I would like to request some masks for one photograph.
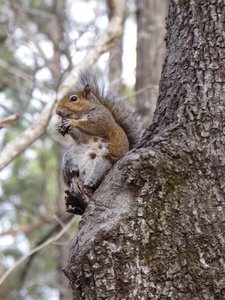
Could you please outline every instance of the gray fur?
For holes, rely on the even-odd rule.
[[[90,70],[86,70],[80,73],[79,79],[77,85],[76,83],[75,89],[80,90],[84,88],[85,84],[89,84],[91,89],[91,93],[90,98],[91,101],[100,101],[111,113],[116,122],[122,127],[128,137],[130,148],[134,148],[138,141],[140,137],[140,130],[138,122],[136,117],[124,104],[118,95],[115,91],[107,91],[104,84],[98,78],[95,72],[91,68]]]

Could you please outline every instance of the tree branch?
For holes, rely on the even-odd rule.
[[[0,286],[5,280],[12,272],[16,268],[25,260],[30,256],[39,251],[50,244],[58,240],[63,234],[69,230],[76,220],[77,218],[76,216],[72,218],[70,222],[68,222],[62,230],[57,234],[54,237],[50,238],[46,241],[38,246],[34,248],[26,255],[25,255],[18,260],[13,266],[6,271],[0,279]]]
[[[62,219],[57,218],[57,222],[49,231],[45,232],[44,236],[41,237],[35,245],[35,247],[37,247],[45,242],[55,233],[59,230],[60,230],[60,228],[65,226],[65,222],[69,222],[72,218],[72,214],[68,215]],[[22,286],[25,280],[29,269],[31,265],[33,260],[38,253],[38,251],[30,256],[29,257],[23,268],[23,269],[20,275],[20,282]]]
[[[77,79],[77,75],[81,69],[83,69],[87,68],[95,63],[102,54],[110,50],[118,39],[121,37],[123,30],[122,32],[122,27],[125,10],[125,0],[112,0],[112,5],[116,8],[113,10],[113,14],[106,31],[104,35],[95,43],[97,44],[93,46],[84,59],[84,63],[73,69],[70,73],[67,79],[65,82],[66,85],[73,86],[75,83]]]
[[[33,77],[29,74],[23,71],[18,69],[18,67],[13,66],[9,64],[5,61],[1,59],[0,60],[0,67],[10,73],[17,77],[18,77],[24,80],[33,82]]]
[[[56,104],[56,98],[51,100],[46,104],[46,105],[42,113],[35,123],[31,127],[27,129],[16,137],[15,139],[11,141],[4,147],[0,153],[0,170],[4,168],[6,166],[16,157],[31,144],[40,136],[44,133],[46,129],[52,114],[54,108]]]
[[[35,230],[39,228],[43,225],[45,224],[49,224],[55,220],[55,218],[49,217],[45,217],[39,216],[40,219],[36,222],[32,224],[29,223],[22,225],[19,227],[15,229],[12,228],[12,229],[7,230],[0,233],[0,236],[4,236],[9,235],[14,236],[18,234],[25,233],[23,234],[28,234]]]
[[[7,117],[1,120],[0,121],[0,129],[2,128],[6,128],[11,126],[15,124],[16,120],[19,118],[19,114],[17,113],[18,114],[14,114]]]
[[[114,0],[116,9],[115,8],[114,14],[109,24],[108,28],[106,32],[96,43],[88,52],[85,58],[81,64],[73,69],[65,80],[63,85],[67,85],[67,88],[59,88],[58,98],[60,99],[76,81],[79,70],[87,68],[94,64],[102,54],[108,51],[114,44],[117,39],[121,36],[122,32],[122,28],[123,16],[125,9],[125,0],[117,1],[119,0]],[[56,98],[50,100],[48,104],[45,107],[42,113],[33,126],[27,129],[23,132],[16,138],[8,143],[3,149],[0,154],[0,171],[6,166],[17,156],[23,151],[39,137],[44,133],[47,127],[50,120],[52,114],[56,106],[57,100]]]

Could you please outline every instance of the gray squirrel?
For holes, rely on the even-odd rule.
[[[107,92],[103,85],[99,81],[93,70],[81,72],[78,82],[74,88],[70,91],[59,101],[56,113],[63,118],[58,128],[58,132],[63,135],[68,134],[73,138],[74,142],[64,155],[62,165],[63,176],[66,184],[70,187],[72,176],[78,176],[85,188],[96,189],[112,165],[129,151],[137,142],[140,135],[138,124],[135,117],[131,111],[126,108],[115,92]]]

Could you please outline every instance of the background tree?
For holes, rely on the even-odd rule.
[[[74,243],[66,272],[73,290],[73,299],[225,299],[224,280],[224,231],[222,226],[225,219],[224,210],[224,87],[225,79],[223,66],[225,58],[223,37],[225,8],[222,0],[214,1],[170,1],[169,7],[167,42],[168,53],[164,64],[160,89],[160,94],[153,123],[146,131],[138,147],[116,163],[95,194],[84,215],[77,239]]]
[[[122,37],[124,32],[122,32],[122,36],[120,40],[118,40],[116,44],[114,46],[109,53],[109,76],[108,76],[110,88],[119,91],[123,90],[122,89],[122,72],[123,68],[122,65],[123,45],[123,41]],[[110,21],[112,15],[113,15],[115,8],[114,4],[115,5],[114,1],[108,0],[107,1],[108,16]],[[124,9],[123,24],[123,29],[124,27],[125,15],[125,11]]]
[[[159,82],[161,74],[162,64],[165,57],[165,51],[166,49],[164,40],[166,32],[165,24],[168,11],[168,0],[155,1],[153,0],[136,0],[136,7],[137,31],[137,54],[136,79],[136,83],[135,87],[136,91],[136,111],[142,118],[143,127],[146,128],[152,121],[158,96]]]

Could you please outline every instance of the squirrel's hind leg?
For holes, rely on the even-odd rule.
[[[94,189],[96,189],[101,182],[104,176],[107,172],[112,166],[112,163],[108,160],[101,156],[93,156],[93,161],[92,168],[89,169],[91,170],[86,170],[85,175],[83,179],[84,185],[85,188]]]

